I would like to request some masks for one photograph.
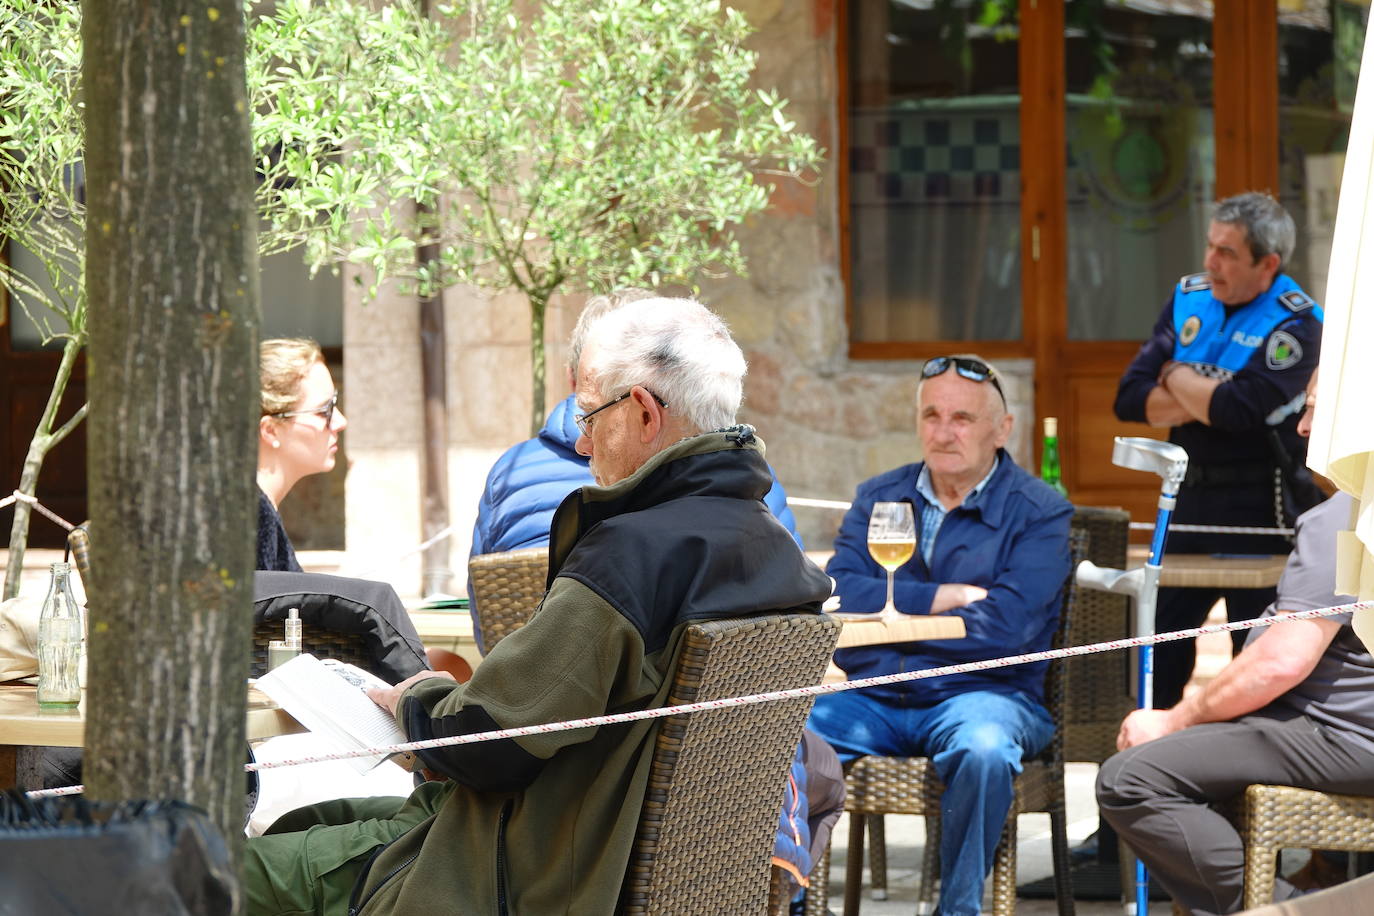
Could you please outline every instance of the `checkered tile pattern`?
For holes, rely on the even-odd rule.
[[[1017,201],[1020,191],[1019,112],[1014,108],[969,112],[906,112],[889,110],[854,114],[850,124],[850,150],[851,198],[855,203]]]

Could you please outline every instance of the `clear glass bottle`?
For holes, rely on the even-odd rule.
[[[38,648],[39,673],[37,696],[40,707],[76,706],[81,700],[80,668],[84,651],[84,625],[82,609],[75,600],[70,583],[70,565],[64,561],[51,564],[51,583],[40,614]]]
[[[1043,437],[1041,471],[1041,479],[1048,484],[1060,494],[1067,497],[1067,490],[1062,481],[1062,473],[1060,460],[1059,441],[1057,431],[1057,417],[1045,417],[1043,421]]]

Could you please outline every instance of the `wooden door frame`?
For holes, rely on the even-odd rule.
[[[1022,340],[968,342],[990,358],[1033,358],[1034,365],[1033,408],[1037,417],[1062,416],[1068,405],[1067,380],[1072,367],[1099,372],[1110,362],[1124,367],[1140,341],[1074,341],[1068,340],[1066,148],[1065,0],[1019,0],[1019,55],[1021,158],[1021,250]],[[1216,156],[1215,192],[1220,198],[1246,190],[1278,189],[1278,0],[1215,0],[1213,11],[1213,115]],[[847,323],[852,324],[849,188],[849,1],[837,0],[835,14],[838,129],[840,255]],[[949,351],[950,342],[851,342],[849,358],[883,360],[925,358]],[[1035,461],[1039,459],[1040,437],[1032,430]],[[1073,428],[1061,426],[1061,438],[1075,435]]]
[[[1022,293],[1034,351],[1034,406],[1037,417],[1063,416],[1067,403],[1065,367],[1100,365],[1103,360],[1128,360],[1139,341],[1069,341],[1067,306],[1067,236],[1064,14],[1064,0],[1020,0],[1021,34],[1020,55],[1023,206]],[[1213,24],[1213,112],[1216,155],[1215,194],[1220,198],[1247,190],[1277,190],[1279,166],[1277,53],[1278,31],[1278,1],[1215,0]],[[1061,437],[1074,436],[1074,429],[1061,427]],[[1031,247],[1038,228],[1039,256]],[[1032,435],[1037,462],[1040,438]]]

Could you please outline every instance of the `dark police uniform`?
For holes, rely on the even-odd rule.
[[[1284,273],[1277,274],[1269,289],[1244,306],[1226,306],[1212,296],[1206,273],[1183,276],[1153,330],[1120,381],[1114,410],[1121,421],[1146,422],[1145,403],[1164,363],[1172,358],[1222,382],[1211,396],[1208,425],[1196,421],[1172,428],[1168,440],[1186,449],[1190,464],[1173,519],[1174,523],[1271,527],[1290,526],[1296,516],[1322,499],[1305,467],[1306,441],[1295,432],[1305,399],[1305,388],[1318,359],[1323,315],[1321,308]],[[1275,597],[1274,589],[1165,589],[1159,590],[1156,630],[1162,632],[1201,625],[1214,602],[1224,595],[1231,621],[1256,617]],[[1167,546],[1170,553],[1287,553],[1290,543],[1279,536],[1170,533]],[[1193,640],[1164,643],[1155,648],[1155,707],[1168,708],[1180,699],[1196,658]]]

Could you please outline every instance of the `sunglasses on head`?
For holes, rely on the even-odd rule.
[[[924,365],[921,371],[921,378],[928,379],[941,375],[952,367],[960,377],[976,382],[990,382],[997,391],[1005,407],[1006,397],[994,369],[981,360],[968,357],[943,356],[930,359]]]

